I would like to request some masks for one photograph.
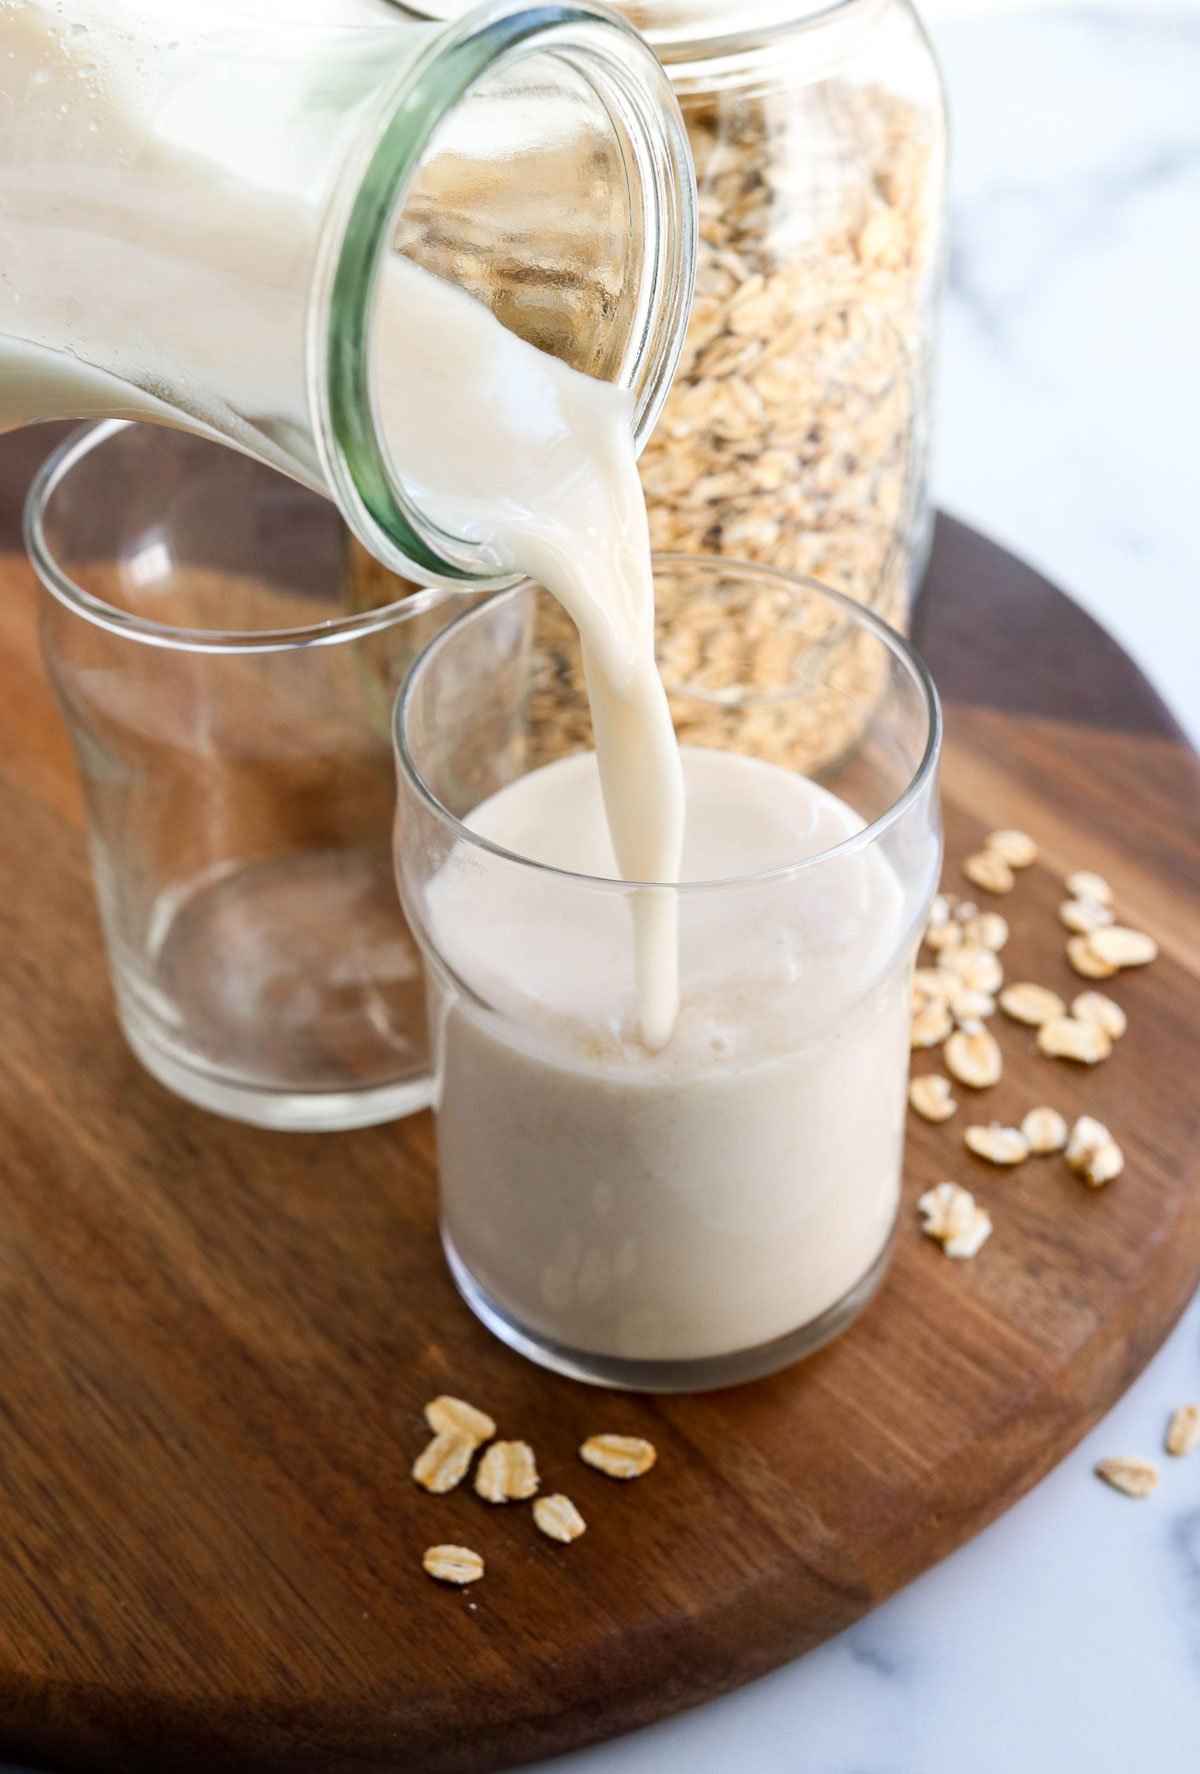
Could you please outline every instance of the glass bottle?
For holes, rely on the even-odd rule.
[[[633,390],[639,444],[660,411],[681,345],[694,267],[694,187],[679,113],[660,65],[629,25],[587,0],[542,7],[493,0],[442,26],[380,0],[0,0],[0,430],[42,418],[116,414],[163,421],[226,442],[334,498],[358,542],[389,567],[425,582],[480,587],[504,576],[483,548],[438,531],[403,485],[383,441],[377,409],[372,321],[382,262],[397,250],[469,289],[514,330],[589,372]]]

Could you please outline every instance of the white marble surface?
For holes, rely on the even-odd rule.
[[[952,263],[945,322],[935,488],[940,502],[1023,553],[1084,603],[1138,660],[1193,736],[1200,740],[1200,513],[1196,409],[1200,398],[1200,10],[1129,1],[1125,5],[980,18],[935,29],[950,91],[953,137]]]
[[[1169,10],[1134,0],[1122,7],[1009,12],[934,25],[949,84],[954,124],[954,260],[945,326],[936,486],[940,502],[1037,563],[1116,633],[1200,741],[1200,326],[1200,16],[1194,4]],[[1200,1300],[1138,1383],[1090,1437],[1044,1483],[987,1532],[838,1640],[726,1699],[599,1749],[541,1765],[539,1774],[1080,1774],[1193,1774],[1200,1765],[1200,1456],[1168,1466],[1156,1497],[1133,1503],[1093,1479],[1091,1464],[1109,1452],[1156,1454],[1171,1405],[1200,1395]]]

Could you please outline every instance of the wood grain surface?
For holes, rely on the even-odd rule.
[[[947,700],[947,875],[989,827],[1016,824],[1039,837],[1043,856],[1002,907],[1013,928],[1007,972],[1075,991],[1054,910],[1064,873],[1088,865],[1110,877],[1127,920],[1158,935],[1161,960],[1111,986],[1131,1024],[1113,1059],[1091,1073],[1037,1057],[1031,1031],[1003,1028],[1006,1075],[975,1118],[1012,1120],[1038,1100],[1100,1115],[1125,1145],[1126,1175],[1094,1194],[1052,1159],[998,1173],[961,1152],[965,1108],[947,1127],[912,1126],[897,1256],[878,1297],[848,1335],[802,1367],[750,1387],[676,1401],[597,1393],[535,1370],[491,1340],[456,1297],[438,1251],[429,1119],[339,1136],[280,1136],[225,1123],[175,1101],[139,1070],[114,1026],[69,751],[38,671],[33,576],[12,549],[22,479],[49,439],[26,435],[0,445],[0,810],[0,1307],[3,1539],[0,1567],[0,1753],[60,1770],[425,1774],[493,1768],[601,1738],[709,1697],[819,1643],[979,1530],[1055,1463],[1138,1372],[1178,1314],[1200,1272],[1196,1059],[1200,1001],[1200,767],[1129,660],[1049,584],[961,526],[942,520],[921,615],[922,640]],[[445,1389],[473,1398],[536,1447],[546,1489],[565,1489],[590,1523],[583,1540],[562,1548],[536,1535],[526,1508],[419,1493],[406,1474],[424,1438],[421,1403]],[[947,1175],[968,1183],[991,1209],[997,1230],[977,1262],[951,1263],[916,1231],[915,1195]],[[649,1435],[660,1461],[638,1485],[618,1486],[578,1463],[577,1443],[601,1428]],[[420,1571],[422,1548],[445,1539],[478,1547],[489,1572],[468,1594],[436,1587]]]

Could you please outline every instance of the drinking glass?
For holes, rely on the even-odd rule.
[[[420,962],[396,895],[389,850],[395,787],[389,727],[393,697],[413,656],[443,622],[447,593],[429,590],[379,609],[357,610],[344,526],[331,503],[255,461],[182,432],[112,420],[75,434],[50,459],[30,492],[26,541],[42,584],[41,627],[46,668],[72,737],[84,794],[94,873],[120,1023],[134,1052],[157,1078],[186,1099],[246,1122],[286,1129],[341,1129],[395,1118],[427,1103],[429,1084]]]
[[[397,706],[397,871],[406,911],[427,963],[443,1243],[456,1284],[472,1309],[501,1339],[543,1365],[598,1384],[675,1392],[747,1380],[803,1357],[851,1323],[883,1276],[899,1203],[909,1045],[910,973],[939,873],[941,846],[936,780],[941,718],[930,676],[908,642],[854,600],[808,579],[717,558],[658,556],[658,651],[690,786],[717,765],[770,804],[770,840],[712,872],[686,854],[683,883],[624,883],[610,867],[585,875],[558,865],[556,833],[537,829],[520,854],[488,834],[481,805],[544,765],[560,770],[592,743],[577,637],[538,587],[520,587],[480,605],[435,637],[412,670]],[[651,1054],[638,1038],[631,912],[642,895],[670,896],[677,919],[681,1010],[672,1040]],[[693,843],[719,854],[737,795],[715,817],[689,794],[689,822],[702,807]],[[585,779],[567,820],[596,789]]]

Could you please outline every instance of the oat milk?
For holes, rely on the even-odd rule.
[[[499,1309],[533,1335],[585,1353],[645,1360],[694,1360],[752,1348],[791,1333],[839,1303],[886,1247],[898,1200],[908,1046],[909,968],[898,883],[875,846],[763,889],[682,895],[683,1000],[672,1041],[653,1055],[642,1048],[626,970],[613,963],[626,932],[620,900],[563,894],[560,879],[528,870],[488,883],[486,917],[480,915],[478,876],[462,843],[435,880],[428,904],[433,948],[491,1009],[450,993],[434,997],[440,1088],[438,1138],[444,1229],[455,1252]],[[845,803],[783,768],[730,753],[684,749],[687,821],[682,878],[710,881],[783,866],[826,851],[862,827]],[[565,870],[611,877],[614,871],[594,757],[576,753],[516,781],[476,809],[469,826],[506,849]]]

